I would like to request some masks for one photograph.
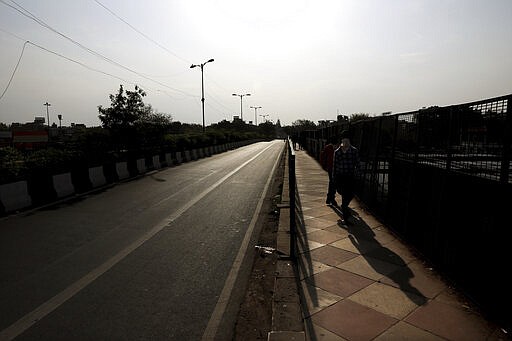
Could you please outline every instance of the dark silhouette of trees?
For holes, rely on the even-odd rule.
[[[157,145],[162,142],[166,133],[171,129],[172,121],[172,116],[157,112],[149,105],[144,105],[143,98],[147,95],[142,88],[136,86],[134,91],[125,90],[121,84],[118,92],[109,96],[112,105],[108,108],[98,107],[100,120],[103,128],[109,131],[113,147],[118,150],[125,149],[143,148]]]

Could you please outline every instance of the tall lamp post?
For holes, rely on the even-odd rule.
[[[205,124],[204,105],[204,100],[205,102],[204,93],[204,82],[203,69],[206,64],[215,60],[213,59],[209,59],[209,60],[201,64],[196,65],[194,64],[191,65],[190,68],[200,67],[201,69],[201,74],[202,94],[202,99],[201,97],[202,105],[202,118],[203,134],[205,131]]]
[[[249,108],[253,108],[255,111],[255,124],[257,127],[257,109],[262,108],[261,106],[257,106],[257,107],[252,106]]]
[[[260,114],[259,116],[263,117],[265,120],[266,123],[268,121],[264,118],[270,115],[268,114]]]
[[[242,98],[245,96],[250,96],[252,95],[248,93],[246,94],[236,94],[234,93],[231,95],[235,96],[239,96],[241,101],[241,103],[240,118],[243,122],[243,115],[242,102]]]
[[[47,115],[47,119],[48,121],[47,123],[49,129],[50,126],[49,113],[49,109],[48,109],[51,104],[50,104],[47,102],[42,105],[46,106]]]

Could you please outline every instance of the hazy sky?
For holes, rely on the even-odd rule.
[[[31,122],[35,116],[46,116],[45,101],[50,103],[50,121],[58,123],[57,114],[63,114],[63,124],[84,123],[89,126],[99,125],[97,105],[110,106],[109,94],[117,92],[120,84],[131,91],[136,83],[148,93],[144,101],[160,112],[172,115],[174,121],[201,123],[201,72],[199,68],[190,69],[190,64],[200,64],[211,58],[216,60],[204,67],[206,125],[240,114],[240,98],[231,94],[251,93],[251,97],[243,97],[243,120],[254,120],[254,106],[261,106],[257,115],[268,114],[271,120],[289,124],[298,119],[320,120],[335,119],[337,114],[400,112],[415,110],[425,106],[457,104],[512,93],[512,0],[164,0],[135,1],[131,0],[0,0],[0,97],[6,88],[27,40],[21,61],[9,87],[0,100],[0,123]]]

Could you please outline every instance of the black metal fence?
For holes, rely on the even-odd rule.
[[[360,150],[362,164],[357,191],[359,198],[392,229],[418,250],[468,294],[481,307],[508,327],[512,327],[512,319],[508,309],[512,302],[506,277],[511,271],[510,261],[512,254],[509,250],[512,233],[512,222],[508,214],[512,212],[512,169],[511,164],[512,116],[510,110],[512,95],[444,107],[432,107],[412,112],[383,116],[355,123],[339,122],[306,133],[306,150],[317,159],[328,138],[337,136],[342,129],[348,129],[352,136],[352,144]]]

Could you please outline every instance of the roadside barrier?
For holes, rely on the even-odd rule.
[[[139,159],[137,159],[136,162],[138,174],[142,174],[146,173],[146,168],[145,159],[143,158]]]
[[[75,189],[73,184],[72,181],[71,173],[62,173],[64,174],[60,174],[54,175],[52,176],[53,184],[58,199],[74,194],[75,193]]]
[[[26,208],[32,205],[32,200],[28,193],[27,181],[20,181],[15,183],[5,184],[0,186],[0,199],[4,208],[6,212],[16,211],[17,210]]]
[[[154,155],[152,159],[153,163],[154,170],[155,169],[160,169],[161,167],[160,159],[159,155]]]
[[[130,176],[130,174],[128,168],[128,164],[125,160],[124,162],[117,162],[116,165],[116,172],[119,180],[123,180],[129,178]]]
[[[31,179],[0,185],[0,217],[11,213],[51,203],[58,200],[75,195],[79,195],[117,181],[125,180],[145,174],[148,170],[145,157],[134,160],[122,161],[94,167],[80,166],[74,166],[71,172],[52,175],[40,174]],[[202,158],[254,143],[260,140],[251,140],[208,147],[165,154],[165,161],[164,166],[160,160],[160,155],[155,155],[148,159],[148,163],[152,162],[151,168],[157,170],[165,166],[170,167],[185,162]]]
[[[93,188],[96,188],[104,185],[107,184],[107,183],[103,169],[103,166],[96,166],[98,167],[93,167],[89,168],[89,178]]]

